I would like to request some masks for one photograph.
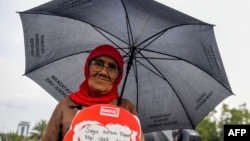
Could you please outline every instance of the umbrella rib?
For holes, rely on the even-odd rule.
[[[182,58],[179,58],[179,57],[168,54],[162,53],[163,52],[158,52],[153,50],[143,49],[144,51],[148,51],[156,53],[163,55],[168,55],[166,56],[175,57],[173,58],[167,58],[169,59],[163,58],[152,58],[148,57],[146,58],[155,59],[159,59],[174,60],[181,60],[187,62],[189,64],[194,66],[202,71],[208,75],[211,76],[208,72],[198,66],[194,64],[189,61]],[[229,88],[224,84],[217,79],[218,78],[212,77],[212,79],[216,80],[216,81],[226,88],[226,89],[232,93],[233,93],[231,89]],[[142,58],[144,58],[143,56]]]
[[[51,64],[62,59],[66,59],[65,58],[79,54],[86,53],[90,53],[91,51],[92,50],[88,50],[80,52],[79,52],[67,55],[68,56],[64,56],[62,57],[57,59],[50,62],[46,62],[46,64],[32,69],[30,71],[26,72],[25,72],[24,76],[25,75],[29,73],[32,73],[33,71],[37,71],[36,70],[49,65],[50,64]]]
[[[180,102],[182,106],[183,107],[186,114],[189,120],[192,125],[193,128],[194,126],[194,125],[189,115],[188,114],[186,109],[182,101],[177,93],[174,88],[164,75],[162,74],[160,70],[158,70],[156,66],[147,58],[141,53],[140,53],[151,66],[161,75],[156,74],[156,72],[155,72],[151,69],[147,67],[147,66],[143,64],[138,61],[138,63],[139,63],[149,70],[150,71],[158,76],[167,82],[174,92],[176,96]]]
[[[63,17],[69,19],[83,22],[90,25],[91,26],[99,33],[105,37],[107,39],[117,46],[119,45],[116,44],[105,35],[99,30],[101,30],[107,33],[113,37],[114,37],[120,41],[126,44],[130,44],[126,42],[116,36],[105,30],[99,27],[84,20],[81,20],[76,18],[70,17],[66,15],[53,15],[49,13],[45,13],[33,12],[29,12],[25,11],[27,12],[19,12],[17,13],[24,14],[35,14],[44,15],[49,16],[47,15],[57,17]],[[132,32],[131,35],[132,37]],[[131,40],[130,37],[129,39]]]
[[[195,127],[194,124],[191,119],[189,115],[188,115],[186,110],[185,107],[181,101],[181,100],[177,94],[177,93],[173,88],[171,84],[154,65],[149,59],[157,59],[174,60],[181,60],[187,62],[189,64],[194,66],[204,72],[208,75],[210,76],[206,71],[198,66],[196,66],[196,65],[192,63],[187,60],[181,59],[183,58],[178,58],[178,57],[167,54],[161,52],[157,52],[152,50],[148,50],[144,49],[144,50],[149,51],[160,54],[174,57],[176,58],[160,58],[146,57],[140,52],[138,53],[140,53],[142,57],[139,58],[144,58],[156,71],[157,69],[157,72],[154,71],[145,65],[138,61],[137,62],[139,63],[154,74],[166,81],[170,86],[173,90],[180,102],[184,108],[184,112],[185,111],[187,116],[189,120],[192,125],[193,129]],[[213,77],[211,78],[215,80],[223,86],[228,90],[231,92],[233,92],[230,89],[221,82],[216,79],[216,78]],[[136,57],[138,58],[140,57]]]
[[[146,48],[148,46],[160,37],[162,36],[160,35],[162,35],[169,30],[173,28],[180,27],[180,26],[193,25],[205,25],[212,26],[212,25],[204,23],[195,23],[197,24],[194,23],[190,24],[182,24],[174,26],[164,29],[163,30],[158,32],[159,33],[156,33],[153,35],[144,40],[136,46],[139,46],[143,44],[151,39],[153,39],[153,40],[146,44],[142,49]]]
[[[125,4],[123,0],[121,0],[121,2],[123,6],[126,17],[127,29],[129,43],[130,47],[134,47],[134,44],[132,31],[129,18]]]
[[[96,26],[92,25],[91,25],[95,30],[108,40],[116,46],[119,47],[117,46],[119,45],[114,42],[108,37],[99,30],[101,30],[105,32],[107,31],[105,31]],[[121,41],[118,37],[117,39],[119,40],[126,44],[128,44],[122,40]],[[108,34],[112,35],[111,34],[107,32]]]
[[[40,67],[32,68],[34,69],[27,71],[29,72],[25,72],[24,75],[25,75],[34,71],[41,68],[53,63],[62,59],[66,59],[65,58],[79,54],[85,53],[89,53],[93,50],[87,50],[85,51],[79,52],[67,55],[68,56],[64,56],[60,58],[57,58],[57,59],[50,62],[46,62],[46,64],[44,65],[38,66]],[[119,49],[123,51],[124,51],[123,48],[122,48],[118,46],[117,45],[117,49]]]
[[[143,56],[143,54],[141,54],[145,60],[156,70],[157,70],[157,72],[154,71],[139,61],[137,61],[139,64],[143,66],[150,71],[159,77],[162,78],[162,79],[167,81],[167,80],[164,76],[155,66],[149,59],[154,59],[152,58],[147,58],[149,57],[145,58],[147,57]],[[177,59],[165,59],[168,60],[179,60]],[[153,58],[156,59],[162,59],[160,58]],[[158,72],[159,74],[156,73]]]

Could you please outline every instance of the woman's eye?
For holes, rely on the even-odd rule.
[[[99,60],[97,60],[96,59],[95,64],[99,66],[103,66],[103,64],[104,66],[103,61]]]
[[[118,68],[113,64],[109,64],[109,68],[113,70],[116,70]]]

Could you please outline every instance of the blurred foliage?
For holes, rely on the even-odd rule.
[[[46,124],[47,126],[46,120],[40,120],[40,121],[36,123],[34,127],[33,126],[31,133],[30,131],[30,136],[27,138],[30,139],[32,141],[36,141],[40,140],[43,134],[44,129],[45,131]]]
[[[19,135],[15,132],[9,132],[5,134],[3,133],[0,134],[2,141],[24,141],[25,139],[25,137]]]
[[[220,112],[219,112],[215,110],[211,111],[208,116],[205,117],[199,124],[196,128],[195,130],[201,134],[203,141],[223,141],[224,131],[223,133],[224,125],[227,124],[239,125],[244,124],[250,124],[250,113],[246,106],[247,106],[246,103],[240,105],[236,108],[230,108],[227,104],[223,104],[221,109]]]
[[[46,120],[41,120],[37,122],[34,127],[33,127],[31,132],[29,132],[29,136],[22,136],[17,134],[19,133],[15,132],[9,132],[5,134],[6,133],[0,133],[0,136],[2,140],[0,140],[1,141],[40,141],[41,138],[44,130],[45,130],[46,124],[47,126]]]

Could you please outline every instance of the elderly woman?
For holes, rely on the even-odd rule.
[[[72,93],[68,96],[61,100],[56,107],[49,121],[45,131],[42,138],[42,141],[62,141],[64,136],[69,129],[72,121],[78,111],[86,107],[91,106],[97,104],[108,104],[117,105],[118,97],[118,86],[122,78],[123,63],[123,59],[120,53],[113,47],[109,45],[101,45],[96,48],[91,52],[86,60],[84,70],[85,78],[84,82],[80,86],[79,91]],[[133,104],[129,101],[123,98],[120,107],[127,109],[131,114],[137,115],[137,112]],[[144,141],[144,137],[142,133],[141,138]]]

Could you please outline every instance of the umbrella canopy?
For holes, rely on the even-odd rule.
[[[124,77],[119,89],[120,97],[129,99],[137,108],[144,133],[148,132],[180,128],[193,128],[216,106],[226,98],[233,94],[231,90],[216,41],[212,25],[199,20],[166,6],[151,0],[74,0],[70,1],[66,0],[55,0],[20,13],[23,26],[25,46],[25,52],[26,66],[25,75],[36,82],[47,91],[50,95],[59,100],[73,91],[77,91],[79,86],[84,79],[83,70],[84,61],[92,49],[101,44],[110,44],[116,46],[123,56],[125,63]]]

